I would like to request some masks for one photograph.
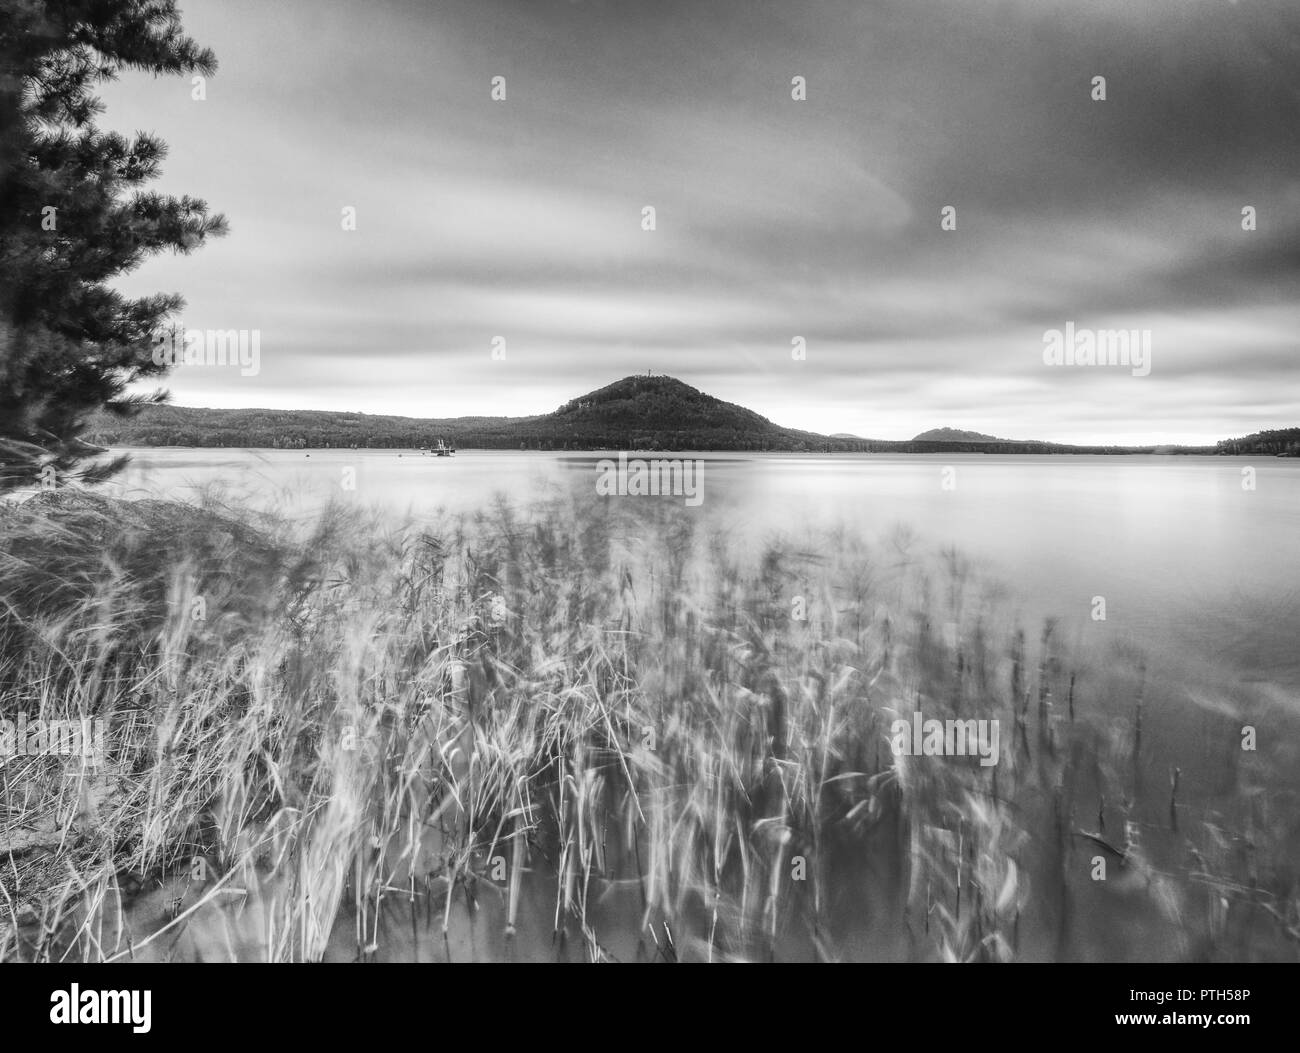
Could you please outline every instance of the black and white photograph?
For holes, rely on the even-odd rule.
[[[147,1003],[99,996],[84,976],[129,989],[133,963],[1029,964],[1046,974],[1073,965],[1230,967],[1300,962],[1300,6],[1275,0],[0,0],[0,962],[85,968],[39,1012],[53,1023],[149,1026]],[[1160,990],[1126,989],[1103,1023],[1250,1026],[1249,983],[1183,984],[1176,968]]]

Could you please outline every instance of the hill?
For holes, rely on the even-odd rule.
[[[562,443],[572,448],[610,448],[743,450],[760,448],[794,450],[826,445],[830,437],[780,427],[752,410],[712,397],[670,376],[630,376],[569,402],[554,413],[534,419],[523,430],[543,441]]]
[[[345,412],[260,409],[206,409],[151,405],[129,420],[100,413],[88,431],[87,440],[104,446],[168,446],[316,448],[329,447],[420,448],[441,438],[461,448],[712,450],[845,450],[862,448],[864,440],[838,439],[779,426],[749,409],[720,400],[668,376],[630,376],[570,401],[552,413],[529,417],[469,417],[426,419]]]
[[[943,427],[926,431],[916,435],[912,441],[951,442],[1003,442],[1012,441],[977,432]]]
[[[469,417],[441,420],[344,412],[271,409],[213,409],[164,405],[146,407],[136,416],[126,419],[102,413],[95,418],[87,432],[88,441],[103,445],[142,446],[309,448],[338,447],[391,448],[416,448],[426,446],[439,437],[479,432],[488,437],[501,432],[507,425],[525,421],[531,418]]]
[[[1217,452],[1229,455],[1265,455],[1289,457],[1300,457],[1300,428],[1264,430],[1241,438],[1220,441],[1216,447]]]

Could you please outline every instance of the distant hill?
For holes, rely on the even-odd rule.
[[[915,436],[912,441],[947,442],[1006,442],[1014,440],[1007,440],[977,432],[944,427],[926,431]]]
[[[140,446],[315,448],[327,447],[414,448],[430,445],[436,438],[476,432],[486,436],[504,435],[506,427],[532,418],[470,417],[441,420],[344,412],[271,409],[214,409],[165,405],[145,407],[137,416],[124,419],[101,412],[92,421],[86,436],[89,441],[103,445]]]
[[[780,427],[757,413],[706,394],[672,377],[630,376],[572,400],[548,414],[529,417],[471,417],[424,419],[343,412],[258,409],[203,409],[169,406],[148,407],[129,420],[100,413],[88,431],[87,440],[106,446],[189,446],[315,448],[328,447],[419,448],[442,439],[463,448],[829,451],[859,449],[865,440],[839,440],[813,433]]]
[[[1216,451],[1223,454],[1234,455],[1266,455],[1290,457],[1300,457],[1300,428],[1288,428],[1261,431],[1241,438],[1224,440],[1217,443]]]
[[[102,446],[138,446],[416,449],[444,440],[455,447],[472,449],[777,451],[806,452],[1050,454],[1054,453],[1135,454],[1156,452],[1157,447],[1075,446],[1045,442],[1004,440],[974,432],[945,428],[930,430],[909,441],[882,441],[842,434],[830,436],[782,427],[749,409],[717,399],[672,377],[630,376],[572,400],[551,413],[526,417],[465,417],[429,419],[344,412],[261,409],[204,409],[164,405],[146,407],[136,416],[124,419],[102,412],[92,420],[84,438]],[[1216,447],[1159,447],[1161,453],[1295,453],[1300,447],[1300,428],[1223,441]]]
[[[575,447],[603,447],[658,449],[796,449],[825,444],[829,437],[778,426],[754,411],[718,399],[668,376],[630,376],[567,403],[554,413],[534,419],[526,429],[531,435]]]

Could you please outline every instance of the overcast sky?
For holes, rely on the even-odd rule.
[[[1076,441],[1208,441],[1300,420],[1300,6],[1292,0],[900,0],[791,3],[786,0],[439,0],[187,0],[186,30],[217,53],[221,68],[196,102],[188,80],[128,76],[104,89],[106,127],[154,130],[172,146],[158,189],[202,197],[231,220],[232,234],[189,257],[155,258],[119,284],[127,292],[181,291],[186,327],[261,330],[261,373],[245,379],[235,368],[181,368],[167,381],[177,404],[338,409],[435,417],[540,413],[623,376],[653,368],[792,427],[894,439],[946,424],[1010,437]],[[1044,330],[1149,328],[1152,371],[1044,365]],[[941,209],[957,208],[957,230],[941,230]],[[491,100],[492,77],[505,76],[506,101]],[[1242,207],[1257,209],[1257,230],[1242,230]],[[1106,101],[1092,100],[1092,77],[1106,77]],[[794,76],[806,77],[807,100],[791,99]],[[807,339],[806,361],[791,359],[793,337]],[[343,207],[356,208],[357,230],[342,230]],[[641,229],[645,205],[655,207],[657,230]],[[505,360],[491,358],[493,337],[505,337]]]

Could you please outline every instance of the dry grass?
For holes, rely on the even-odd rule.
[[[0,515],[0,716],[104,718],[110,727],[107,761],[87,766],[58,757],[14,757],[0,768],[0,957],[30,959],[527,957],[705,959],[1293,958],[1300,933],[1294,748],[1272,734],[1251,755],[1239,751],[1240,715],[1194,709],[1173,686],[1150,683],[1139,657],[1071,654],[1052,623],[1026,637],[997,593],[954,553],[928,553],[902,534],[871,546],[850,531],[752,550],[704,532],[692,510],[654,501],[554,501],[400,530],[335,509],[306,534],[224,511],[64,497]],[[919,707],[926,716],[1000,720],[1001,763],[986,769],[970,758],[892,757],[888,725]],[[1096,856],[1108,859],[1106,881],[1092,880]],[[1169,786],[1170,758],[1183,769],[1176,793]]]

